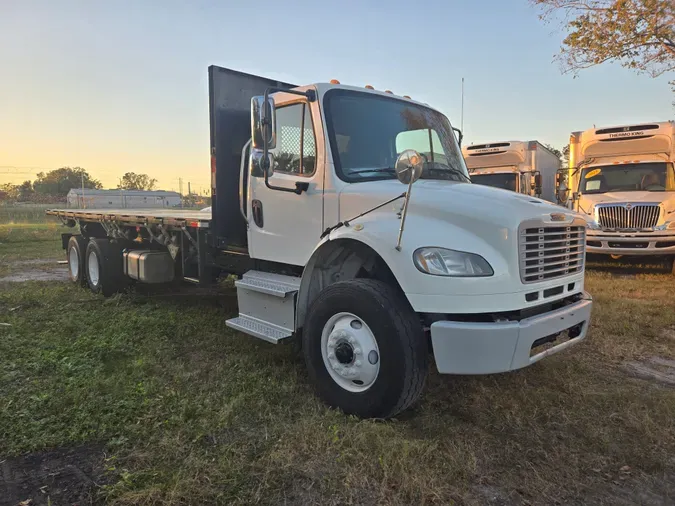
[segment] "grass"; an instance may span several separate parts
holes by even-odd
[[[31,223],[45,223],[45,210],[49,209],[65,207],[64,203],[53,203],[51,204],[26,204],[4,205],[0,205],[0,225],[5,224],[12,224],[16,223],[20,224]]]
[[[629,376],[622,364],[654,356],[675,359],[675,278],[658,273],[619,278],[606,271],[589,272],[586,287],[595,297],[593,325],[587,342],[516,373],[482,377],[450,377],[432,373],[423,399],[416,408],[388,422],[359,420],[326,408],[313,394],[301,360],[290,346],[273,346],[228,330],[223,322],[236,310],[236,298],[229,287],[212,294],[184,292],[172,295],[155,291],[121,295],[105,300],[65,283],[0,284],[0,321],[12,327],[0,327],[0,459],[58,448],[97,448],[107,455],[100,463],[95,499],[117,505],[150,504],[649,504],[650,498],[662,498],[675,475],[675,389]]]
[[[0,224],[0,278],[25,268],[22,263],[38,260],[44,260],[46,265],[51,265],[47,262],[65,259],[65,253],[61,246],[61,233],[72,233],[73,229],[68,228],[56,222],[49,221],[40,223]],[[30,268],[40,268],[40,264],[33,264]]]

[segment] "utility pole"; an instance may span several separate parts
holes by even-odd
[[[191,184],[188,180],[188,196],[192,195],[191,194]]]
[[[463,133],[464,127],[463,128],[464,117],[464,77],[462,77],[461,82],[461,122],[460,129]]]
[[[82,207],[83,209],[86,208],[85,199],[85,193],[84,178],[83,173],[81,173],[81,177],[82,195]]]
[[[179,178],[179,192],[181,205],[181,209],[183,206],[183,185],[182,178]]]

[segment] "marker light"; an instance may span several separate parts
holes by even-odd
[[[365,87],[365,88],[370,90],[374,90],[374,87],[371,85],[367,84]]]
[[[341,84],[339,80],[335,79],[331,79],[330,82],[330,84],[335,84],[337,85]]]

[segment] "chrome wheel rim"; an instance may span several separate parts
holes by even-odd
[[[363,392],[369,389],[375,382],[378,376],[380,367],[380,353],[374,334],[363,320],[354,314],[346,312],[341,312],[331,317],[324,326],[321,338],[321,351],[325,367],[333,380],[342,388],[351,392]]]
[[[99,276],[100,276],[98,259],[97,255],[95,251],[90,251],[88,258],[87,266],[88,264],[88,270],[89,278],[91,282],[94,286],[97,286],[99,282]]]
[[[75,247],[71,247],[68,253],[68,263],[71,277],[73,280],[77,280],[79,273],[79,264],[80,264],[78,251]]]

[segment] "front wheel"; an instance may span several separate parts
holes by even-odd
[[[364,417],[389,418],[406,409],[418,399],[423,389],[428,367],[428,354],[427,343],[419,319],[401,293],[381,281],[356,279],[333,284],[322,291],[310,307],[303,335],[303,351],[310,376],[320,397],[330,405],[341,409],[346,413]]]

